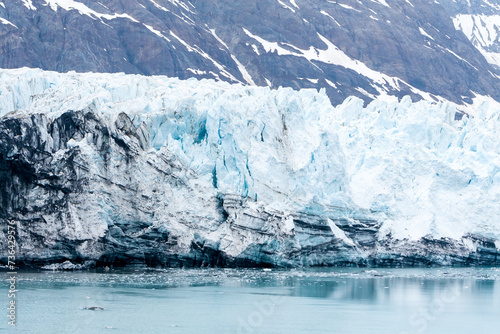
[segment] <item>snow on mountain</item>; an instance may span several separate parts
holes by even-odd
[[[464,32],[464,33],[478,49],[490,63],[500,68],[500,15],[486,15],[460,14],[454,18],[454,23],[456,28]]]
[[[97,18],[101,19],[110,20],[118,18],[125,18],[137,23],[139,22],[127,14],[115,14],[111,15],[97,12],[91,9],[84,4],[83,3],[71,0],[45,0],[46,4],[50,6],[53,11],[57,12],[58,8],[63,9],[67,11],[72,10],[76,10],[82,15],[86,15],[92,18],[92,19]],[[31,5],[33,10],[37,9]]]
[[[146,263],[150,265],[264,265],[287,266],[347,264],[498,264],[500,232],[500,106],[492,100],[477,101],[475,115],[456,120],[457,106],[448,102],[412,102],[410,98],[375,100],[364,109],[363,101],[353,96],[334,108],[324,91],[280,89],[276,90],[217,82],[118,74],[65,74],[22,69],[0,71],[0,185],[2,216],[15,222],[20,235],[19,257],[27,264],[72,261],[95,261],[102,264]]]
[[[66,71],[163,75],[184,79],[195,77],[257,86],[324,89],[335,106],[350,96],[356,96],[368,103],[376,97],[410,95],[413,100],[443,101],[448,100],[460,104],[471,103],[475,95],[489,96],[500,102],[499,71],[492,65],[497,61],[498,46],[496,42],[490,46],[477,45],[456,29],[452,18],[462,15],[483,15],[487,29],[478,22],[475,35],[480,34],[482,41],[492,41],[498,6],[483,0],[402,1],[394,0],[374,1],[344,0],[340,1],[264,0],[259,2],[218,0],[130,0],[126,1],[112,0],[11,0],[0,5],[0,68],[30,67],[62,72]]]

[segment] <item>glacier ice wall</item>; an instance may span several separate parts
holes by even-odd
[[[498,264],[500,242],[500,107],[490,102],[477,103],[474,116],[454,119],[458,107],[450,103],[412,102],[410,98],[375,101],[365,107],[360,99],[351,98],[334,108],[325,93],[313,90],[269,89],[216,82],[114,74],[64,74],[24,69],[0,71],[0,192],[3,233],[8,219],[17,225],[20,256],[27,265],[67,261],[112,264],[145,263],[149,265],[205,266],[210,265],[261,265],[284,266],[358,264],[389,265],[454,264]]]

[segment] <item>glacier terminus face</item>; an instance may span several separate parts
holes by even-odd
[[[470,114],[458,118],[461,107],[447,102],[411,101],[410,97],[378,99],[365,106],[363,101],[353,96],[334,108],[324,91],[263,88],[194,79],[184,81],[167,77],[114,74],[61,74],[36,70],[0,70],[0,217],[2,226],[14,221],[18,231],[19,256],[25,265],[51,265],[67,261],[88,266],[103,265],[145,264],[155,266],[269,266],[371,265],[500,264],[500,109],[498,103],[478,96]],[[5,263],[7,246],[2,245],[1,258]]]

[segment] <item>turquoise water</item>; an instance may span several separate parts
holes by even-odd
[[[282,271],[209,269],[205,270],[160,270],[150,271],[142,269],[102,273],[90,272],[60,272],[18,273],[17,326],[13,328],[7,324],[8,286],[4,272],[0,292],[5,315],[0,324],[0,332],[41,333],[276,333],[397,333],[500,333],[500,268],[468,269],[443,269],[379,269],[373,270],[351,269],[300,270]],[[88,310],[93,307],[104,309]]]

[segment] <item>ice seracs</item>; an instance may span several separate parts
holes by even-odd
[[[352,264],[497,264],[500,233],[500,108],[492,101],[476,102],[474,115],[457,118],[457,106],[450,103],[412,102],[410,98],[377,100],[365,107],[362,100],[352,97],[334,108],[324,91],[262,88],[216,82],[118,74],[64,74],[22,69],[0,71],[0,182],[2,212],[15,221],[21,234],[20,257],[27,263],[42,263],[90,261],[104,265],[140,262],[150,265],[204,266],[209,265],[265,265],[286,266]]]

